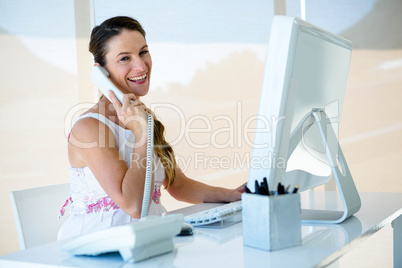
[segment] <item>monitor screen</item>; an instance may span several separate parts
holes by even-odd
[[[331,174],[331,166],[327,159],[320,134],[316,125],[305,121],[309,114],[315,109],[323,110],[331,123],[327,126],[334,130],[337,136],[346,86],[352,49],[351,42],[308,23],[295,17],[275,16],[273,22],[261,93],[248,181],[248,187],[253,190],[255,180],[261,181],[264,177],[268,178],[270,189],[274,189],[279,181],[286,186],[299,185],[301,190],[310,189],[329,181]],[[292,139],[301,127],[303,135],[296,146],[290,145]]]

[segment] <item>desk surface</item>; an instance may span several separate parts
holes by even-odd
[[[362,204],[360,211],[350,218],[340,224],[314,225],[302,225],[302,245],[286,249],[270,252],[243,246],[242,231],[242,222],[222,229],[196,228],[195,236],[187,237],[174,237],[175,248],[173,252],[134,264],[124,263],[119,254],[115,253],[93,257],[83,256],[75,257],[60,249],[65,241],[55,242],[5,255],[0,257],[0,267],[20,267],[25,265],[31,267],[39,266],[70,267],[182,267],[260,267],[264,266],[275,267],[301,267],[324,266],[343,256],[351,249],[359,245],[362,240],[389,224],[402,213],[402,193],[360,193]],[[340,199],[332,192],[324,192],[314,191],[302,194],[302,208],[327,209],[342,209]],[[186,212],[185,208],[177,212]]]

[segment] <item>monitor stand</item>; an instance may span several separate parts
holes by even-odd
[[[307,209],[302,209],[302,223],[340,223],[360,210],[361,204],[360,198],[349,169],[342,151],[338,140],[329,118],[322,109],[314,109],[304,117],[293,132],[290,139],[288,158],[291,155],[303,137],[303,133],[316,123],[325,149],[326,158],[331,167],[333,176],[336,182],[343,205],[344,211],[321,210]]]

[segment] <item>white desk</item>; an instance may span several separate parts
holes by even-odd
[[[402,193],[360,193],[362,208],[358,213],[341,224],[333,225],[302,225],[302,242],[301,246],[270,252],[260,250],[243,246],[242,231],[242,224],[240,223],[221,229],[196,228],[195,236],[185,237],[178,237],[174,238],[175,248],[173,252],[134,264],[124,263],[118,252],[94,257],[81,256],[75,257],[66,252],[61,251],[61,247],[65,242],[56,242],[5,255],[0,257],[0,267],[146,267],[299,267],[310,267],[327,265],[342,257],[351,249],[358,247],[360,243],[383,227],[394,221],[394,232],[398,231],[400,236],[402,228],[401,218],[397,218],[402,214]],[[333,192],[310,192],[302,195],[302,208],[329,209],[339,208],[339,200],[333,197]],[[401,257],[394,262],[402,264]],[[177,212],[186,212],[185,208]]]

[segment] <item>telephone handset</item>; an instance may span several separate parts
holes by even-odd
[[[152,178],[153,160],[153,134],[154,128],[153,116],[149,113],[147,113],[148,119],[147,154],[147,164],[145,182],[141,214],[141,218],[146,217],[148,213],[151,191]],[[109,90],[113,91],[118,100],[121,102],[124,94],[115,86],[109,78],[109,72],[102,66],[97,65],[93,67],[91,73],[91,77],[94,82],[101,92],[111,101],[112,101],[109,97]]]

